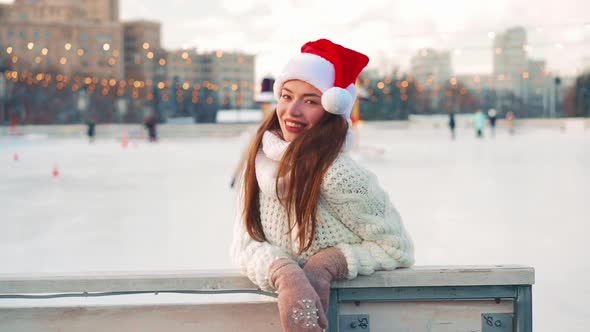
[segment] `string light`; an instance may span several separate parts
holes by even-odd
[[[41,52],[43,55],[47,55],[48,53],[48,49],[47,48],[43,48],[41,51]]]
[[[34,48],[34,44],[33,42],[29,42],[27,45],[27,47],[30,51],[31,50]]]
[[[10,46],[9,45],[6,49],[6,53],[9,54],[11,54],[13,50],[14,49]]]
[[[108,51],[110,48],[110,44],[106,43],[103,44],[103,49],[104,51]]]
[[[144,47],[142,48],[146,50],[149,49],[150,45],[148,42],[144,42],[142,46]]]
[[[64,46],[65,50],[69,51],[71,49],[72,45],[70,43],[66,43]]]
[[[225,87],[226,87],[231,84],[231,89],[236,92],[241,84],[244,88],[248,87],[248,81],[241,81],[243,82],[236,81],[236,83],[233,83],[225,81],[221,84]],[[215,84],[211,82],[207,82],[206,85],[207,89],[214,91],[216,91],[219,89],[219,85]],[[163,89],[167,86],[164,82],[157,82],[157,84],[158,88]],[[166,64],[166,60],[162,57],[159,61],[160,65],[164,65]],[[422,89],[419,84],[416,84],[416,91],[422,91]],[[427,49],[421,49],[420,53],[422,54],[426,54],[428,53]],[[187,90],[190,86],[190,84],[187,88],[186,83],[182,85],[183,89]],[[522,48],[526,50],[531,46],[528,45],[523,45]],[[460,50],[455,50],[456,55],[457,54],[461,54],[462,50],[458,49]],[[432,80],[426,81],[429,86],[433,84]],[[220,51],[219,51],[214,54],[223,56],[222,55],[224,54]],[[155,83],[150,81],[149,81],[146,83],[150,86]],[[138,86],[143,87],[144,86],[144,82],[140,82]],[[196,84],[195,85],[195,90],[200,88],[200,85]],[[44,48],[41,53],[47,53],[46,48]],[[112,55],[113,53],[113,57],[117,52],[116,50],[113,50]],[[409,81],[404,84],[407,88],[409,85]],[[389,93],[388,89],[385,89],[384,92],[385,94]],[[186,52],[186,56],[185,56],[183,51],[183,58],[188,56],[188,52]],[[238,98],[240,97],[236,98],[236,102],[238,102],[240,98]],[[526,76],[527,75],[521,72],[522,76]],[[117,82],[115,81],[109,81],[109,85],[112,82]],[[120,85],[125,85],[125,81],[121,81],[124,83]],[[66,59],[66,63],[67,62],[67,58],[63,57],[61,57]],[[370,80],[366,79],[367,82],[370,82]],[[10,49],[10,53],[14,50]],[[381,86],[384,82],[380,82]],[[148,94],[147,98],[151,98],[149,96]],[[382,90],[385,87],[381,87]],[[475,77],[473,80],[476,81]],[[558,47],[556,43],[556,47]],[[8,49],[7,47],[7,51],[8,53]],[[111,59],[114,61],[111,57],[110,61]],[[42,58],[37,57],[40,59]],[[240,61],[239,58],[238,61]],[[391,80],[388,81],[391,82]],[[218,53],[221,52],[220,54]],[[161,63],[163,62],[164,64]]]

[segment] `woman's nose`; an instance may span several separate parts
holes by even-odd
[[[295,100],[288,106],[287,111],[287,113],[293,116],[297,116],[301,115],[301,101],[297,100]]]

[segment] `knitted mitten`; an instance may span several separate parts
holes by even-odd
[[[309,281],[317,293],[321,300],[321,304],[324,311],[324,315],[327,315],[329,308],[330,291],[331,283],[336,280],[345,279],[348,273],[348,268],[346,260],[341,250],[333,247],[329,247],[318,252],[316,254],[309,258],[303,269]]]
[[[296,262],[288,258],[279,258],[272,263],[269,269],[269,279],[271,287],[277,290],[278,294],[278,304],[281,321],[284,331],[291,332],[305,331],[306,332],[319,332],[327,326],[327,320],[320,305],[320,299],[306,277],[303,271]]]

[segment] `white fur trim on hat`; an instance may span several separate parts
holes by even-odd
[[[335,78],[335,70],[333,64],[321,57],[310,53],[299,53],[289,61],[282,71],[275,80],[273,88],[275,96],[277,100],[280,98],[281,90],[285,82],[292,80],[302,80],[312,85],[321,91],[322,93],[333,86]]]
[[[341,115],[347,119],[349,118],[356,96],[356,89],[353,83],[345,89],[338,87],[334,87],[335,71],[333,64],[324,58],[315,54],[305,53],[300,53],[290,60],[274,82],[273,91],[276,99],[280,100],[281,91],[284,83],[290,80],[299,80],[304,81],[312,85],[322,92],[321,103],[325,110],[331,113]]]

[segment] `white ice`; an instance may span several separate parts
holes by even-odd
[[[227,253],[235,210],[234,193],[229,187],[230,178],[244,144],[244,136],[163,140],[155,145],[133,140],[125,150],[116,139],[102,139],[91,145],[81,138],[57,139],[30,136],[17,138],[0,137],[0,273],[8,273],[181,270],[232,269]],[[393,129],[377,124],[367,124],[360,128],[359,149],[353,153],[359,161],[375,172],[401,214],[415,242],[417,265],[472,265],[523,264],[535,267],[536,280],[533,290],[535,331],[585,331],[590,318],[590,308],[586,302],[590,295],[590,265],[587,252],[590,215],[590,131],[561,132],[557,129],[522,128],[513,137],[500,129],[494,139],[487,133],[485,139],[477,140],[470,129],[460,129],[454,142],[445,128]],[[58,177],[51,176],[55,164],[60,173]],[[0,300],[0,305],[10,305],[9,300]],[[81,298],[76,304],[91,303]]]

